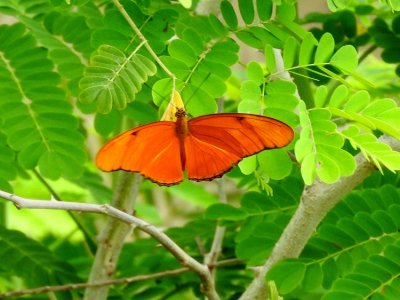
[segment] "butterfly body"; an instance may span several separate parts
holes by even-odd
[[[189,179],[197,181],[210,180],[221,176],[227,172],[242,159],[266,149],[272,149],[286,146],[293,139],[293,130],[286,124],[277,120],[259,115],[232,113],[205,115],[188,120],[184,109],[178,109],[176,116],[176,121],[160,121],[137,127],[119,135],[106,144],[99,152],[96,158],[96,163],[99,168],[105,171],[123,170],[141,173],[145,177],[161,185],[171,185],[182,182],[184,170]]]

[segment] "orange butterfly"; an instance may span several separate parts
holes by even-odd
[[[137,172],[159,185],[173,185],[183,181],[183,171],[186,171],[188,179],[196,181],[209,180],[220,177],[245,157],[252,155],[266,149],[271,149],[283,147],[290,143],[294,135],[293,130],[286,124],[273,118],[257,115],[237,113],[229,113],[205,115],[187,120],[184,108],[178,108],[176,114],[176,121],[160,121],[137,127],[123,133],[109,141],[97,154],[96,163],[99,168],[105,171],[123,170]]]

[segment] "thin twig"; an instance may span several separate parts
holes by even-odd
[[[176,78],[175,76],[163,63],[151,47],[148,42],[148,41],[130,17],[128,13],[127,13],[125,9],[118,0],[112,0],[114,4],[123,16],[135,33],[142,42],[149,53],[158,64],[167,74],[172,79],[174,83]]]
[[[206,266],[198,262],[189,255],[164,233],[154,226],[134,216],[130,215],[125,212],[106,204],[101,205],[88,203],[47,200],[34,200],[21,197],[2,191],[0,191],[0,197],[10,201],[19,209],[25,208],[38,209],[48,209],[74,211],[98,213],[108,215],[128,224],[134,224],[141,230],[149,234],[159,242],[170,252],[176,257],[181,264],[199,275],[202,282],[202,287],[203,293],[207,296],[209,300],[217,300],[219,297],[215,289],[211,274]]]
[[[27,289],[15,291],[7,292],[0,294],[0,298],[6,298],[19,296],[26,295],[33,295],[45,293],[50,292],[55,292],[68,291],[88,288],[91,287],[98,287],[114,285],[119,284],[127,284],[139,281],[149,280],[161,278],[171,276],[175,276],[189,271],[189,268],[180,268],[178,269],[165,271],[153,274],[147,275],[140,275],[129,277],[108,280],[100,282],[94,283],[76,283],[63,285],[53,286],[47,286],[31,289]]]
[[[90,283],[74,283],[62,285],[50,286],[45,286],[31,289],[27,289],[5,292],[0,294],[0,299],[13,297],[25,295],[35,295],[50,292],[72,291],[73,290],[84,289],[90,287],[97,287],[101,286],[110,285],[127,284],[140,281],[150,280],[168,277],[175,276],[191,271],[189,268],[184,267],[177,269],[164,271],[152,274],[144,275],[137,275],[129,277],[119,278],[107,280],[106,281],[89,284]],[[227,265],[238,264],[242,264],[243,261],[236,259],[226,259],[228,260],[219,261],[215,267],[222,267]]]

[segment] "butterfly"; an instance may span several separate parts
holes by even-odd
[[[255,154],[263,150],[284,147],[290,143],[294,135],[292,128],[279,120],[259,115],[236,113],[224,113],[205,115],[188,119],[184,108],[178,108],[175,115],[177,121],[159,121],[140,126],[127,131],[115,137],[100,149],[96,157],[96,164],[102,171],[111,171],[120,170],[136,172],[158,184],[168,186],[180,183],[184,177],[183,173],[186,172],[188,179],[196,181],[211,180],[222,176],[245,157]]]

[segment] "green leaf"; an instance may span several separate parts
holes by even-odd
[[[391,217],[389,214],[382,210],[377,210],[379,211],[375,211],[372,215],[372,218],[378,223],[385,233],[391,233],[396,232],[398,231],[398,227],[396,226],[395,222]]]
[[[306,270],[306,266],[304,262],[293,260],[294,261],[289,260],[285,260],[278,263],[273,266],[267,275],[267,279],[275,281],[276,284],[280,293],[284,295],[289,293],[299,286],[303,280]]]
[[[259,63],[255,61],[250,61],[252,62],[249,62],[246,68],[246,73],[248,78],[256,83],[256,84],[260,85],[264,83],[265,82],[264,73],[263,69],[262,68]]]
[[[348,88],[344,85],[340,85],[340,86],[336,88],[333,92],[330,100],[329,105],[333,107],[341,107],[347,98],[349,93]]]
[[[303,289],[307,292],[310,292],[315,290],[320,287],[321,287],[323,279],[323,274],[321,266],[317,263],[315,263],[307,265],[304,276],[302,284]]]
[[[245,81],[244,81],[240,89],[240,95],[243,100],[250,100],[255,102],[259,102],[261,97],[261,91],[258,84],[256,82],[249,80]]]
[[[247,212],[249,214],[264,214],[269,211],[277,208],[274,202],[270,201],[270,198],[260,193],[253,192],[249,192],[244,195],[241,200],[241,208]]]
[[[323,279],[323,287],[327,289],[329,289],[331,286],[333,282],[337,277],[337,266],[333,258],[328,258],[321,265],[324,276]]]
[[[331,183],[336,181],[342,176],[349,176],[355,171],[355,162],[353,156],[341,148],[343,145],[344,140],[337,132],[336,124],[331,121],[329,111],[325,109],[314,109],[307,112],[304,103],[300,102],[299,108],[300,118],[300,124],[303,128],[300,134],[300,137],[295,146],[295,153],[298,160],[302,162],[301,171],[304,180],[306,184],[310,184],[314,179],[316,174],[324,182]]]
[[[268,69],[270,73],[274,73],[277,71],[276,66],[274,50],[272,46],[268,44],[265,47],[265,52],[266,66]]]
[[[352,220],[347,218],[341,218],[337,223],[337,227],[343,231],[347,233],[358,243],[365,241],[369,239],[369,236],[365,230]]]
[[[370,215],[364,212],[360,212],[355,215],[354,220],[357,224],[365,230],[370,236],[375,237],[382,235],[383,232],[379,224],[374,221]]]
[[[371,293],[372,290],[367,286],[364,284],[354,280],[348,279],[340,279],[334,283],[333,289],[341,290],[345,290],[347,294],[351,294],[353,297],[357,296],[362,297],[363,295],[367,295]]]
[[[260,49],[264,49],[266,45],[270,45],[274,48],[282,48],[282,41],[268,30],[262,27],[249,27],[244,30],[238,31],[235,34],[241,41],[254,48]]]
[[[337,51],[335,53],[330,60],[330,63],[336,67],[337,67],[342,70],[348,72],[354,72],[356,69],[358,65],[358,56],[357,52],[354,47],[350,45],[347,45],[342,47]]]
[[[347,152],[341,149],[324,145],[320,145],[317,147],[318,155],[318,160],[321,167],[317,169],[317,174],[321,180],[327,183],[331,183],[336,181],[342,176],[348,176],[352,175],[354,171],[356,166],[355,161],[353,156]]]
[[[2,78],[0,86],[0,108],[2,131],[7,138],[7,144],[13,149],[18,151],[18,163],[27,168],[34,168],[39,165],[45,166],[44,162],[49,159],[49,153],[58,158],[57,164],[53,167],[59,169],[53,172],[49,167],[47,174],[51,174],[52,178],[57,180],[59,176],[70,176],[71,172],[67,169],[59,168],[60,164],[68,163],[71,159],[76,168],[73,173],[73,177],[79,177],[83,171],[83,166],[86,160],[83,137],[78,128],[78,120],[72,114],[72,106],[66,99],[65,91],[58,87],[60,80],[60,76],[52,71],[55,67],[47,57],[46,49],[36,47],[37,42],[31,34],[27,34],[24,26],[19,24],[11,26],[4,25],[0,27],[1,40],[0,45],[0,50],[3,54],[3,59],[0,63],[0,77]],[[17,52],[15,48],[9,48],[16,42],[21,45]],[[62,134],[59,134],[61,129],[65,129]],[[12,177],[12,169],[8,169]],[[2,63],[7,60],[6,66]],[[69,137],[74,137],[70,141]],[[69,144],[64,147],[65,143]]]
[[[240,102],[238,106],[238,112],[243,113],[258,114],[262,114],[262,110],[261,105],[260,103],[253,100],[244,100]]]
[[[228,1],[225,0],[221,2],[220,7],[222,15],[225,21],[230,28],[235,29],[236,29],[238,25],[238,21],[233,7],[231,3]]]
[[[382,166],[387,168],[392,171],[399,170],[400,168],[400,153],[394,151],[386,144],[380,143],[372,133],[363,133],[359,131],[359,129],[354,126],[350,126],[350,127],[342,131],[343,136],[348,139],[351,145],[356,149],[360,149],[363,154],[366,158],[370,160],[381,170]]]
[[[254,156],[247,157],[240,161],[238,165],[241,171],[244,175],[249,175],[253,173],[256,169],[257,165],[257,157],[253,155]]]
[[[326,86],[325,85],[321,85],[316,89],[314,97],[315,105],[317,108],[321,108],[325,106],[328,94],[328,90]]]
[[[285,150],[280,149],[271,150],[262,152],[257,155],[257,158],[260,166],[260,170],[270,178],[276,180],[280,180],[290,175],[293,165],[291,160],[287,154]]]
[[[307,65],[311,62],[313,55],[314,48],[318,45],[317,41],[314,37],[312,33],[307,33],[309,34],[306,34],[300,46],[299,55],[299,65],[302,66]]]
[[[358,91],[349,98],[346,102],[344,106],[344,110],[347,112],[358,112],[360,111],[367,106],[370,102],[370,96],[368,92],[364,90],[360,90],[362,91]]]
[[[274,240],[266,238],[255,237],[251,237],[239,242],[236,248],[236,254],[238,258],[246,260],[248,265],[259,265],[263,263],[270,252],[275,242]]]
[[[169,103],[167,102],[171,99],[172,87],[172,79],[168,78],[166,78],[159,80],[153,84],[152,89],[152,95],[154,103],[158,106],[159,106],[163,103]],[[179,88],[179,84],[177,84],[177,88]]]
[[[96,115],[94,125],[97,132],[103,136],[107,136],[116,129],[118,128],[118,125],[120,125],[121,115],[118,111],[114,110],[108,114],[106,115],[102,114],[98,114]]]
[[[282,2],[281,4],[276,6],[277,12],[276,11],[277,17],[277,18],[281,20],[292,21],[296,18],[296,7],[294,3],[286,2]]]
[[[236,221],[245,219],[247,216],[246,212],[245,212],[241,209],[232,206],[228,204],[219,203],[209,206],[205,213],[205,217],[209,219],[223,220],[227,220]]]
[[[187,67],[191,67],[196,63],[197,59],[197,54],[194,50],[186,41],[178,39],[172,41],[169,45],[168,50],[169,54],[173,57],[184,63]]]
[[[168,190],[174,196],[200,207],[207,207],[212,204],[217,202],[217,198],[212,194],[206,191],[204,186],[197,185],[187,180],[176,186],[169,187]]]
[[[103,45],[91,56],[91,65],[86,68],[84,77],[80,80],[80,87],[81,91],[79,96],[81,102],[88,103],[96,102],[98,111],[102,113],[109,113],[113,105],[118,109],[124,109],[128,103],[134,100],[135,94],[141,90],[143,83],[147,81],[148,77],[154,75],[156,71],[156,66],[147,58],[138,54],[133,55],[127,58],[123,52],[111,46]]]
[[[257,12],[260,20],[263,21],[267,21],[271,18],[272,10],[273,5],[272,0],[256,0],[256,2]]]
[[[28,286],[33,287],[48,285],[52,284],[56,281],[61,282],[65,280],[79,280],[76,275],[71,265],[57,258],[46,248],[18,231],[10,230],[0,227],[0,255],[8,258],[2,261],[2,268],[12,274],[23,279]]]
[[[296,58],[299,46],[298,43],[293,37],[289,37],[285,42],[283,50],[283,57],[284,65],[285,69],[289,69],[294,65]]]
[[[318,231],[319,231],[319,235],[325,239],[326,240],[330,241],[343,248],[349,247],[355,245],[356,243],[354,239],[346,232],[338,228],[334,225],[330,224],[324,224],[322,225],[321,225]]]
[[[243,19],[243,20],[246,24],[250,24],[253,22],[254,18],[254,10],[253,1],[251,0],[240,0],[238,1],[240,13]]]
[[[8,146],[6,142],[6,137],[0,132],[0,185],[4,190],[8,192],[12,192],[12,186],[7,182],[14,179],[17,174],[17,170],[15,166],[15,153]]]
[[[318,44],[315,56],[314,62],[317,64],[325,63],[326,62],[330,59],[335,47],[335,42],[332,35],[329,33],[325,33],[321,38]]]

